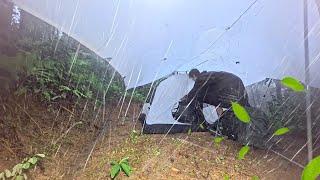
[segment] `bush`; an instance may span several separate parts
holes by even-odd
[[[26,73],[26,77],[21,76],[23,82],[20,87],[20,89],[24,89],[38,96],[43,100],[47,102],[52,102],[62,100],[62,99],[74,102],[79,99],[96,99],[102,101],[103,96],[103,92],[105,92],[111,79],[111,76],[101,72],[102,66],[105,70],[102,72],[106,72],[108,63],[94,61],[91,59],[85,59],[79,58],[74,61],[70,57],[67,61],[49,60],[40,60],[30,71]],[[124,89],[121,82],[117,81],[112,81],[107,93],[107,99],[112,99],[121,95],[124,91]]]

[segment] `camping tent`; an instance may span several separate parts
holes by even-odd
[[[157,88],[151,105],[147,110],[146,106],[149,104],[147,102],[142,110],[145,115],[146,113],[146,117],[143,131],[146,133],[168,133],[166,132],[174,133],[187,132],[190,128],[194,131],[201,130],[198,125],[193,125],[185,123],[181,123],[173,118],[172,112],[177,106],[180,99],[186,95],[192,88],[194,84],[194,81],[188,77],[187,73],[182,73],[176,72],[171,75],[160,83]],[[205,105],[203,110],[204,116],[206,121],[211,124],[218,119],[217,114],[213,106]]]
[[[314,0],[228,0],[201,0],[197,1],[171,0],[143,0],[139,1],[125,0],[102,1],[98,0],[13,0],[19,7],[42,19],[71,36],[95,52],[102,57],[112,57],[111,64],[124,78],[127,89],[151,82],[177,70],[185,70],[195,67],[207,70],[220,70],[232,72],[240,77],[246,85],[259,81],[267,77],[280,79],[284,76],[293,76],[309,85],[320,87],[319,63],[320,53],[319,34],[320,30],[319,15],[319,8]],[[308,133],[308,152],[312,151],[311,130]],[[311,129],[310,113],[307,110],[308,129]],[[307,77],[310,71],[310,83]],[[308,105],[311,99],[307,98]],[[308,60],[310,56],[310,65]]]

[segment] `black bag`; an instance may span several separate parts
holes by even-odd
[[[237,141],[243,145],[251,145],[255,147],[265,149],[271,146],[275,142],[270,138],[272,135],[269,126],[270,124],[267,116],[264,112],[257,108],[251,107],[245,107],[250,116],[251,120],[250,123],[244,123],[237,119],[232,111],[227,111],[216,124],[221,132],[221,134],[227,136],[231,139]]]
[[[183,100],[179,102],[178,106],[172,113],[174,119],[179,120],[177,121],[183,123],[196,124],[202,124],[205,120],[204,116],[202,112],[202,107],[199,102],[195,101],[189,104],[189,102]]]

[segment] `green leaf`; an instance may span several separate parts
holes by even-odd
[[[203,123],[202,123],[198,126],[202,129],[204,129]]]
[[[220,144],[224,139],[224,137],[215,137],[214,140],[215,145],[216,144]]]
[[[255,176],[252,177],[252,180],[260,180],[260,178],[259,177],[255,175]]]
[[[119,164],[124,163],[122,162],[128,163],[128,161],[129,157],[126,157],[122,159],[119,163]]]
[[[23,159],[23,162],[27,162],[28,161],[28,157],[27,157]]]
[[[73,92],[78,98],[82,97],[87,98],[87,96],[78,90],[76,89],[77,90],[73,90]]]
[[[0,174],[0,180],[5,180],[5,174],[6,173],[2,172]]]
[[[284,77],[281,81],[282,85],[286,86],[286,87],[290,88],[295,91],[300,92],[305,90],[305,88],[303,84],[298,80],[292,77],[287,76],[289,77]]]
[[[27,92],[27,88],[25,87],[21,87],[13,93],[15,94],[13,95],[19,96],[23,94],[26,94]]]
[[[45,154],[36,154],[36,156],[43,158],[45,157]]]
[[[238,154],[238,159],[243,160],[246,154],[249,152],[250,148],[247,144],[246,146],[243,146],[240,150]]]
[[[192,131],[190,127],[187,134],[190,135],[191,135]]]
[[[113,165],[111,166],[118,164],[117,162],[113,161],[112,160],[110,164]]]
[[[43,94],[46,99],[46,100],[50,101],[51,97],[51,94],[49,92],[45,91],[41,94]]]
[[[12,174],[21,174],[22,172],[23,164],[19,163],[20,164],[15,165],[12,170]]]
[[[131,167],[128,165],[129,164],[124,162],[120,164],[121,168],[125,174],[129,177],[131,173]]]
[[[119,173],[121,168],[119,164],[114,164],[116,165],[113,165],[110,171],[111,178],[114,179]]]
[[[34,165],[37,163],[38,159],[37,157],[33,157],[29,159],[28,162]]]
[[[302,173],[302,175],[301,179],[304,180],[316,180],[317,178],[320,174],[320,156],[317,156],[317,157],[310,161],[305,167]]]
[[[9,178],[12,177],[12,173],[7,169],[3,172],[5,173],[5,177]]]
[[[224,175],[224,180],[230,180],[230,176],[227,174]]]
[[[23,164],[19,163],[20,164],[16,164],[13,169],[16,170],[18,170],[22,168]]]
[[[17,177],[16,175],[16,180],[25,180],[24,177],[25,176],[18,175]]]
[[[70,88],[66,86],[62,85],[58,88],[60,88],[60,91],[71,91],[71,88]]]
[[[250,117],[246,110],[246,109],[236,102],[231,102],[232,104],[232,109],[236,117],[241,121],[245,123],[249,123],[250,121]]]
[[[26,174],[24,172],[23,176],[25,180],[27,180],[28,179]]]
[[[31,164],[29,163],[31,162],[27,162],[23,164],[22,167],[24,169],[29,169]]]
[[[286,127],[282,127],[284,128],[281,128],[275,131],[273,135],[278,136],[283,135],[289,132],[290,130],[290,129]]]
[[[161,153],[159,149],[155,149],[154,152],[155,150],[154,154],[157,156],[159,156]]]

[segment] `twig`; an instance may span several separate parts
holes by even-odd
[[[56,157],[61,147],[61,143],[57,149],[56,153],[55,153],[54,157]]]
[[[30,120],[36,124],[42,135],[43,131],[42,129],[39,125],[32,117],[26,110],[22,108],[19,104],[15,103],[30,119]]]
[[[75,123],[70,127],[68,127],[70,128],[66,130],[68,131],[64,131],[66,132],[62,134],[53,144],[57,144],[57,142],[61,140],[63,137],[67,135],[72,128],[79,124],[82,124],[82,122],[80,121]]]
[[[5,147],[12,155],[16,156],[16,155],[12,149],[13,148],[10,148],[8,141],[4,140],[6,139],[1,138],[0,140],[4,142],[3,147],[4,145],[4,149]]]
[[[74,116],[76,115],[71,111],[65,107],[60,105],[60,107],[67,111]]]
[[[96,145],[101,138],[102,137],[104,136],[106,128],[107,122],[106,120],[103,125],[103,127],[101,131],[99,133],[96,139],[95,140],[95,141],[90,151],[90,153],[89,153],[83,168],[83,172],[84,171],[91,156],[96,146]]]
[[[270,151],[281,157],[294,164],[301,168],[304,168],[304,166],[297,162],[289,159],[289,158],[271,149],[270,150]],[[194,146],[198,147],[207,151],[212,152],[212,150],[202,147],[201,146],[190,142],[182,139],[178,138],[178,140],[183,142],[188,143]]]
[[[84,171],[91,156],[95,148],[99,138],[99,136],[94,143],[92,149],[91,149],[89,154],[84,165],[83,170]]]
[[[52,131],[56,122],[60,112],[61,108],[61,106],[60,106],[56,116],[52,124],[51,131]]]
[[[103,118],[104,122],[101,130],[98,134],[97,138],[96,138],[94,143],[90,151],[90,153],[89,153],[85,163],[83,167],[83,171],[84,171],[91,156],[96,146],[96,145],[101,138],[105,135],[106,127],[107,129],[107,124],[108,120],[111,121],[110,119],[105,120],[104,117],[105,112],[103,112]],[[114,108],[111,112],[110,114],[113,114],[115,112],[116,108]],[[105,108],[105,103],[104,105],[104,110]]]
[[[214,154],[212,149],[211,149],[204,147],[203,147],[199,145],[188,141],[184,139],[178,138],[177,139],[177,140],[186,144],[190,144],[191,145],[202,149],[209,152]]]
[[[303,169],[305,167],[299,163],[295,161],[290,159],[287,157],[283,155],[278,152],[274,151],[275,150],[270,149],[270,151],[281,157],[290,162],[294,164]]]
[[[316,152],[319,148],[320,150],[320,145],[319,147],[315,147],[313,151],[314,152]]]
[[[296,153],[291,159],[292,161],[304,148],[305,146],[306,148],[307,144],[306,142]]]

